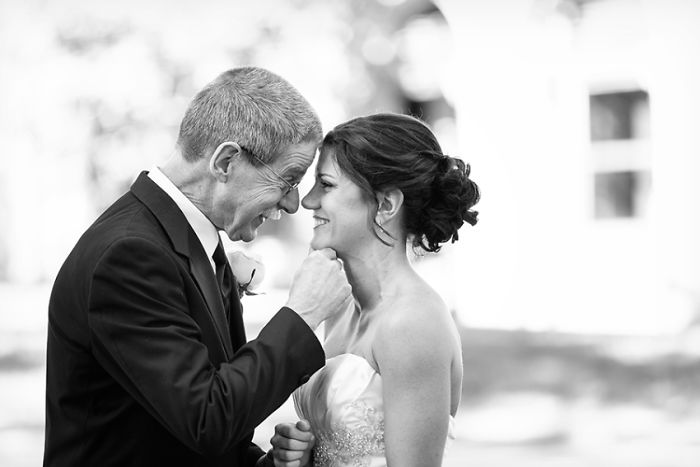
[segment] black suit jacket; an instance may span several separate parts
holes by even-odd
[[[246,344],[239,297],[233,292],[230,298],[230,323],[226,322],[224,307],[210,262],[195,234],[174,201],[142,172],[130,191],[108,208],[82,236],[59,271],[50,297],[47,358],[45,466],[165,466],[252,466],[265,453],[251,442],[254,427],[280,406],[294,389],[325,363],[322,347],[309,327],[292,311],[283,307],[260,333],[258,338]]]

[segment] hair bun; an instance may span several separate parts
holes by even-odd
[[[471,168],[469,164],[465,164],[462,160],[445,155],[438,155],[438,162],[434,176],[431,195],[422,212],[421,227],[422,235],[417,238],[417,245],[428,251],[437,252],[441,248],[440,244],[449,241],[453,243],[458,239],[458,231],[466,221],[473,226],[478,222],[478,212],[471,209],[479,200],[480,194],[478,187],[469,177]]]

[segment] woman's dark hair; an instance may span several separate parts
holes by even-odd
[[[442,243],[458,240],[458,230],[465,221],[472,225],[477,223],[477,211],[470,209],[479,201],[480,193],[478,187],[469,177],[471,167],[459,159],[444,155],[436,138],[426,124],[413,117],[397,114],[383,113],[353,119],[337,126],[324,137],[321,151],[332,150],[340,168],[361,189],[368,199],[376,202],[375,192],[396,188],[403,192],[404,223],[413,245],[429,252],[439,252]],[[380,240],[376,228],[383,230],[372,218],[376,227],[374,232]]]

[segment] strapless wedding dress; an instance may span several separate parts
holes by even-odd
[[[293,397],[297,413],[300,418],[309,420],[316,439],[316,446],[314,452],[314,467],[375,467],[386,466],[384,435],[384,419],[381,375],[362,357],[352,354],[342,354],[327,360],[325,366],[314,374],[307,383],[295,391]],[[450,416],[448,435],[448,440],[453,439],[454,419]]]

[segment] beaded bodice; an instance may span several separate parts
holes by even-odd
[[[314,451],[314,467],[377,467],[386,466],[384,436],[384,419],[381,377],[364,358],[353,354],[342,354],[326,360],[326,366],[314,374],[309,381],[294,392],[294,402],[299,418],[310,420],[316,440]]]

